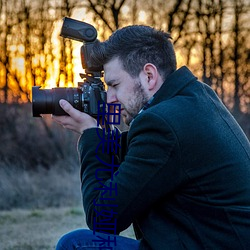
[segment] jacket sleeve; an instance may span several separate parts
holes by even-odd
[[[185,177],[179,165],[180,158],[178,141],[174,133],[167,123],[161,116],[154,113],[144,112],[137,117],[133,123],[128,134],[128,146],[126,155],[123,162],[119,166],[117,170],[113,173],[113,163],[112,154],[108,153],[108,143],[105,144],[103,149],[100,143],[100,136],[101,130],[90,129],[84,132],[79,141],[78,147],[81,163],[81,174],[83,203],[86,215],[86,220],[89,227],[93,230],[97,230],[97,225],[107,220],[108,214],[116,224],[116,234],[126,229],[135,219],[146,214],[148,210],[164,197],[170,193],[185,181]],[[111,188],[108,191],[107,187]]]

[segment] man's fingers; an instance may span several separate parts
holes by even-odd
[[[71,104],[65,100],[63,99],[62,98],[59,102],[60,105],[63,110],[71,116],[71,114],[73,110],[73,108]]]
[[[63,99],[62,98],[59,102],[59,103],[63,110],[67,113],[74,119],[77,121],[80,119],[83,114],[83,113],[76,109],[67,101]]]
[[[61,99],[59,102],[60,105],[65,112],[68,113],[68,117],[67,115],[63,116],[52,116],[53,120],[60,124],[64,127],[79,133],[82,134],[85,129],[97,127],[97,122],[94,118],[89,115],[85,113],[81,112],[73,107],[68,101]]]

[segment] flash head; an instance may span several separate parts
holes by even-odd
[[[82,42],[92,42],[96,40],[97,36],[97,32],[95,28],[91,25],[87,23],[83,22],[73,19],[66,17],[64,17],[63,20],[63,24],[61,30],[60,36],[65,37],[63,38],[68,38]]]

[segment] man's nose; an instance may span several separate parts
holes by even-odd
[[[117,98],[115,94],[113,94],[115,93],[109,90],[107,92],[107,103],[113,103],[117,102]]]

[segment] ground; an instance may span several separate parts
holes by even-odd
[[[81,207],[68,207],[64,208],[51,208],[40,210],[32,210],[16,209],[9,211],[0,211],[0,250],[50,250],[55,249],[55,246],[60,236],[72,230],[79,228],[87,228],[83,211]],[[134,238],[132,227],[130,227],[120,235],[122,235]]]

